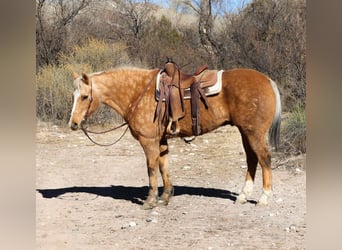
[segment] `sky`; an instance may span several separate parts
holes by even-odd
[[[222,5],[221,3],[222,12],[237,12],[249,3],[253,1],[251,0],[221,0]],[[171,0],[150,0],[153,2],[157,4],[165,7],[169,7],[169,2],[173,1]]]

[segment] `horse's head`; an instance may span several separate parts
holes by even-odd
[[[73,105],[69,122],[69,125],[72,130],[76,130],[81,127],[81,124],[86,121],[90,114],[94,112],[98,108],[99,104],[99,100],[96,96],[96,90],[93,85],[93,83],[89,76],[83,73],[80,77],[74,72],[74,85],[75,89],[73,95]]]

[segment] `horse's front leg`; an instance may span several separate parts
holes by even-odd
[[[156,206],[158,201],[158,183],[157,179],[159,160],[160,151],[159,150],[159,142],[154,139],[140,138],[139,137],[139,142],[140,142],[143,148],[146,157],[147,167],[149,182],[149,189],[148,196],[143,205],[144,210],[145,209],[150,209]]]
[[[159,204],[166,205],[170,202],[169,201],[173,194],[174,190],[171,182],[169,178],[168,165],[168,152],[169,154],[167,139],[163,138],[165,139],[161,139],[160,146],[159,169],[163,180],[164,188],[164,189],[159,201]]]

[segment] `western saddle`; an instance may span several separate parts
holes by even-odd
[[[206,109],[209,108],[206,98],[206,93],[208,92],[208,88],[214,85],[217,81],[217,70],[208,70],[208,66],[206,65],[198,67],[196,71],[192,74],[187,74],[180,71],[176,63],[172,61],[168,60],[160,72],[159,93],[159,97],[154,119],[158,118],[160,124],[165,116],[168,121],[166,132],[170,135],[176,135],[180,132],[179,120],[185,116],[185,112],[184,99],[191,99],[191,105],[192,131],[195,136],[201,134],[200,119],[200,111],[199,100],[201,99]],[[161,116],[162,102],[165,102],[165,114]]]

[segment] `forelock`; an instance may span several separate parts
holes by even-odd
[[[79,89],[80,84],[81,80],[81,76],[77,78],[76,78],[73,83],[74,89]]]

